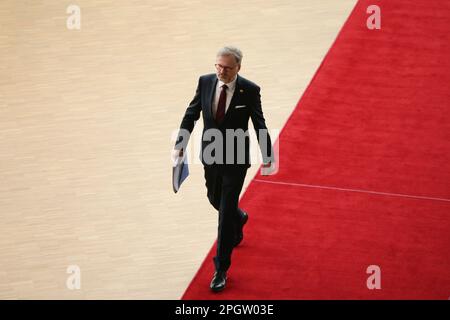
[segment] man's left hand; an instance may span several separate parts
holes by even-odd
[[[275,174],[277,171],[276,164],[272,162],[268,162],[268,163],[263,164],[261,170],[261,175],[266,176]]]

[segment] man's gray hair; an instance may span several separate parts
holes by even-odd
[[[222,56],[227,56],[231,55],[234,56],[235,59],[238,65],[239,64],[240,66],[242,59],[243,55],[240,49],[236,47],[230,46],[225,46],[218,51],[217,56],[217,57]]]

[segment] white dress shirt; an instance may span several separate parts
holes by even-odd
[[[237,75],[236,76],[231,82],[227,83],[221,82],[223,81],[218,80],[217,83],[215,91],[215,95],[212,108],[213,116],[215,119],[216,115],[217,109],[221,91],[224,84],[226,84],[228,88],[226,90],[226,96],[225,113],[225,115],[228,109],[233,95],[235,90]]]

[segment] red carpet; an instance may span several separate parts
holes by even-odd
[[[280,154],[280,170],[277,175],[268,177],[256,176],[242,197],[240,205],[250,214],[242,246],[234,250],[227,289],[218,295],[208,291],[213,269],[214,246],[184,294],[182,299],[450,299],[450,2],[433,0],[359,1],[279,136]],[[381,30],[368,30],[366,26],[366,8],[373,3],[381,7]],[[381,267],[381,290],[368,290],[366,283],[368,276],[366,270],[371,264]]]

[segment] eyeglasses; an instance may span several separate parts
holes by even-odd
[[[233,69],[237,66],[236,65],[232,67],[226,66],[224,66],[220,64],[215,64],[215,66],[217,70],[221,70],[228,71]]]

